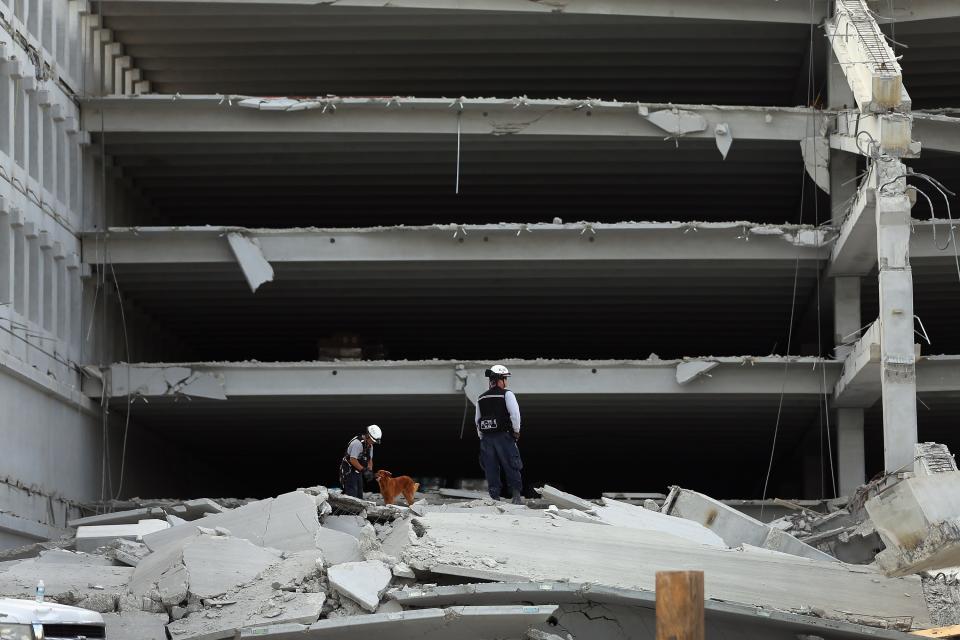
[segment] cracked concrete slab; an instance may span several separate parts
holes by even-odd
[[[140,508],[96,515],[73,519],[68,521],[68,526],[72,527],[104,525],[136,524],[142,520],[151,518],[164,519],[166,514],[163,509],[156,507],[149,508]]]
[[[929,621],[920,581],[915,578],[891,579],[868,567],[821,562],[771,551],[760,554],[695,544],[658,532],[565,521],[514,518],[509,516],[429,514],[416,519],[426,533],[407,548],[400,559],[419,570],[442,572],[446,565],[488,572],[522,576],[529,580],[569,579],[574,582],[590,582],[635,589],[653,589],[656,570],[701,570],[714,577],[706,585],[708,597],[734,602],[789,610],[804,607],[818,607],[828,611],[853,611],[880,616],[907,616],[922,624]],[[483,566],[481,558],[499,556],[505,561],[495,569]]]
[[[168,620],[168,615],[138,611],[125,611],[118,614],[102,614],[106,627],[106,636],[111,640],[167,640],[166,627]]]
[[[169,624],[167,629],[175,640],[216,640],[237,637],[243,628],[257,628],[267,625],[311,624],[319,619],[326,597],[320,588],[322,561],[320,551],[293,552],[289,557],[279,560],[246,584],[231,590],[202,610],[194,612]]]
[[[489,607],[452,607],[445,609],[428,609],[398,613],[373,614],[365,616],[323,620],[307,627],[292,626],[242,631],[240,638],[264,637],[273,640],[306,640],[323,639],[350,640],[354,638],[366,640],[377,635],[395,640],[489,640],[493,638],[505,640],[522,640],[529,628],[544,623],[557,609],[553,606],[493,606]]]
[[[61,551],[13,563],[0,573],[0,596],[19,598],[34,598],[37,582],[42,579],[45,584],[46,598],[56,603],[78,606],[102,613],[117,611],[120,600],[126,595],[127,585],[135,569],[123,566],[113,566],[104,558]]]
[[[318,517],[317,504],[315,497],[301,491],[294,491],[277,497],[249,503],[236,509],[206,516],[190,523],[145,536],[144,541],[154,552],[167,545],[191,536],[198,526],[213,528],[220,526],[227,528],[234,537],[246,539],[256,545],[288,551],[298,551],[316,549],[316,534],[321,529]]]
[[[655,595],[653,591],[634,590],[590,584],[578,584],[566,582],[520,582],[439,586],[435,585],[415,586],[389,591],[386,596],[407,607],[489,606],[519,604],[557,604],[558,609],[554,616],[558,623],[539,628],[565,637],[568,632],[577,640],[655,640]],[[798,638],[867,639],[907,640],[910,636],[904,633],[840,621],[824,620],[800,614],[712,600],[706,600],[705,607],[707,637],[742,640],[794,640]]]

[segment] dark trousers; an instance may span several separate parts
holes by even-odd
[[[522,482],[521,471],[523,466],[519,450],[516,442],[511,434],[506,432],[485,433],[480,442],[480,462],[486,477],[489,495],[495,500],[500,498],[502,489],[501,470],[505,473],[508,486],[514,495],[519,495],[522,488]]]
[[[344,494],[361,499],[363,498],[363,481],[362,474],[352,468],[352,466],[345,463],[341,463],[340,476],[343,492]]]

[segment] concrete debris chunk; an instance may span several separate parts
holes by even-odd
[[[865,508],[886,548],[876,556],[876,563],[890,576],[901,576],[928,570],[960,565],[960,471],[945,471],[928,475],[921,475],[904,479],[866,501]]]
[[[136,611],[127,611],[117,614],[104,614],[103,616],[106,627],[106,637],[110,640],[166,640],[166,625],[168,621],[168,615]]]
[[[692,521],[705,527],[719,536],[728,547],[737,547],[745,544],[826,562],[835,562],[836,558],[800,541],[776,527],[772,527],[705,495],[678,487],[672,487],[663,507],[663,513]]]
[[[228,596],[207,602],[210,606],[195,611],[168,624],[167,629],[175,640],[213,640],[239,637],[242,629],[256,629],[252,635],[261,635],[262,626],[307,625],[317,621],[321,614],[326,598],[320,587],[322,563],[319,551],[292,552],[289,557],[279,560],[261,574],[259,578],[230,592]]]
[[[154,551],[191,536],[197,525],[212,529],[218,526],[226,527],[236,537],[246,539],[256,545],[288,551],[312,550],[316,548],[315,536],[320,527],[315,499],[305,492],[295,491],[277,497],[249,503],[236,509],[206,516],[193,522],[193,526],[177,526],[144,537],[144,542]]]
[[[363,560],[360,541],[352,535],[335,530],[321,527],[315,532],[314,541],[314,546],[322,551],[324,559],[328,565],[335,565]]]
[[[78,551],[92,552],[100,547],[110,545],[115,539],[123,539],[141,542],[147,535],[170,528],[170,524],[164,520],[152,519],[144,519],[135,524],[81,526],[77,529],[75,545]]]
[[[150,519],[164,519],[166,514],[164,510],[158,507],[142,508],[114,512],[90,516],[69,520],[67,524],[71,527],[111,525],[138,524],[141,520]]]
[[[379,605],[381,597],[389,585],[391,578],[391,570],[381,561],[365,561],[359,562],[344,563],[331,567],[328,571],[328,576],[331,586],[341,594],[348,597],[368,611],[372,612],[376,610]]]
[[[582,499],[574,495],[559,490],[546,484],[545,486],[536,490],[542,497],[545,501],[562,509],[574,509],[584,511],[589,511],[593,509],[597,506],[595,503]]]
[[[334,515],[325,517],[321,526],[326,528],[346,533],[360,540],[364,526],[368,524],[366,519],[356,515]]]
[[[151,552],[149,550],[144,543],[130,541],[125,539],[116,539],[111,544],[105,553],[105,557],[135,568],[143,558]]]
[[[925,475],[931,475],[958,470],[954,457],[946,445],[930,442],[915,444],[914,474],[918,476]]]

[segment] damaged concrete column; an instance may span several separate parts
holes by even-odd
[[[841,408],[836,410],[837,457],[838,491],[841,496],[851,496],[866,479],[864,445],[864,410],[859,408]]]
[[[907,195],[906,168],[901,161],[887,158],[877,162],[878,180],[876,213],[879,296],[879,319],[881,359],[882,366],[881,375],[885,471],[911,470],[917,438],[916,383],[914,337],[913,290],[912,274],[909,261],[910,223],[911,204]]]

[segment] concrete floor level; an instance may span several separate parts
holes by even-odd
[[[123,495],[272,494],[332,479],[344,442],[363,425],[377,421],[387,433],[380,460],[393,470],[452,483],[480,476],[469,418],[487,363],[508,361],[523,408],[528,479],[591,495],[606,491],[659,491],[676,482],[721,497],[759,498],[772,457],[769,495],[799,498],[848,493],[868,477],[909,464],[915,440],[936,440],[960,450],[953,425],[960,385],[955,315],[960,276],[948,189],[960,189],[960,83],[953,64],[960,55],[960,10],[952,0],[733,0],[572,0],[562,3],[519,0],[342,0],[327,4],[304,0],[0,0],[0,456],[0,547],[62,528],[79,503]],[[328,361],[345,339],[363,361]],[[192,474],[167,473],[172,460]]]

